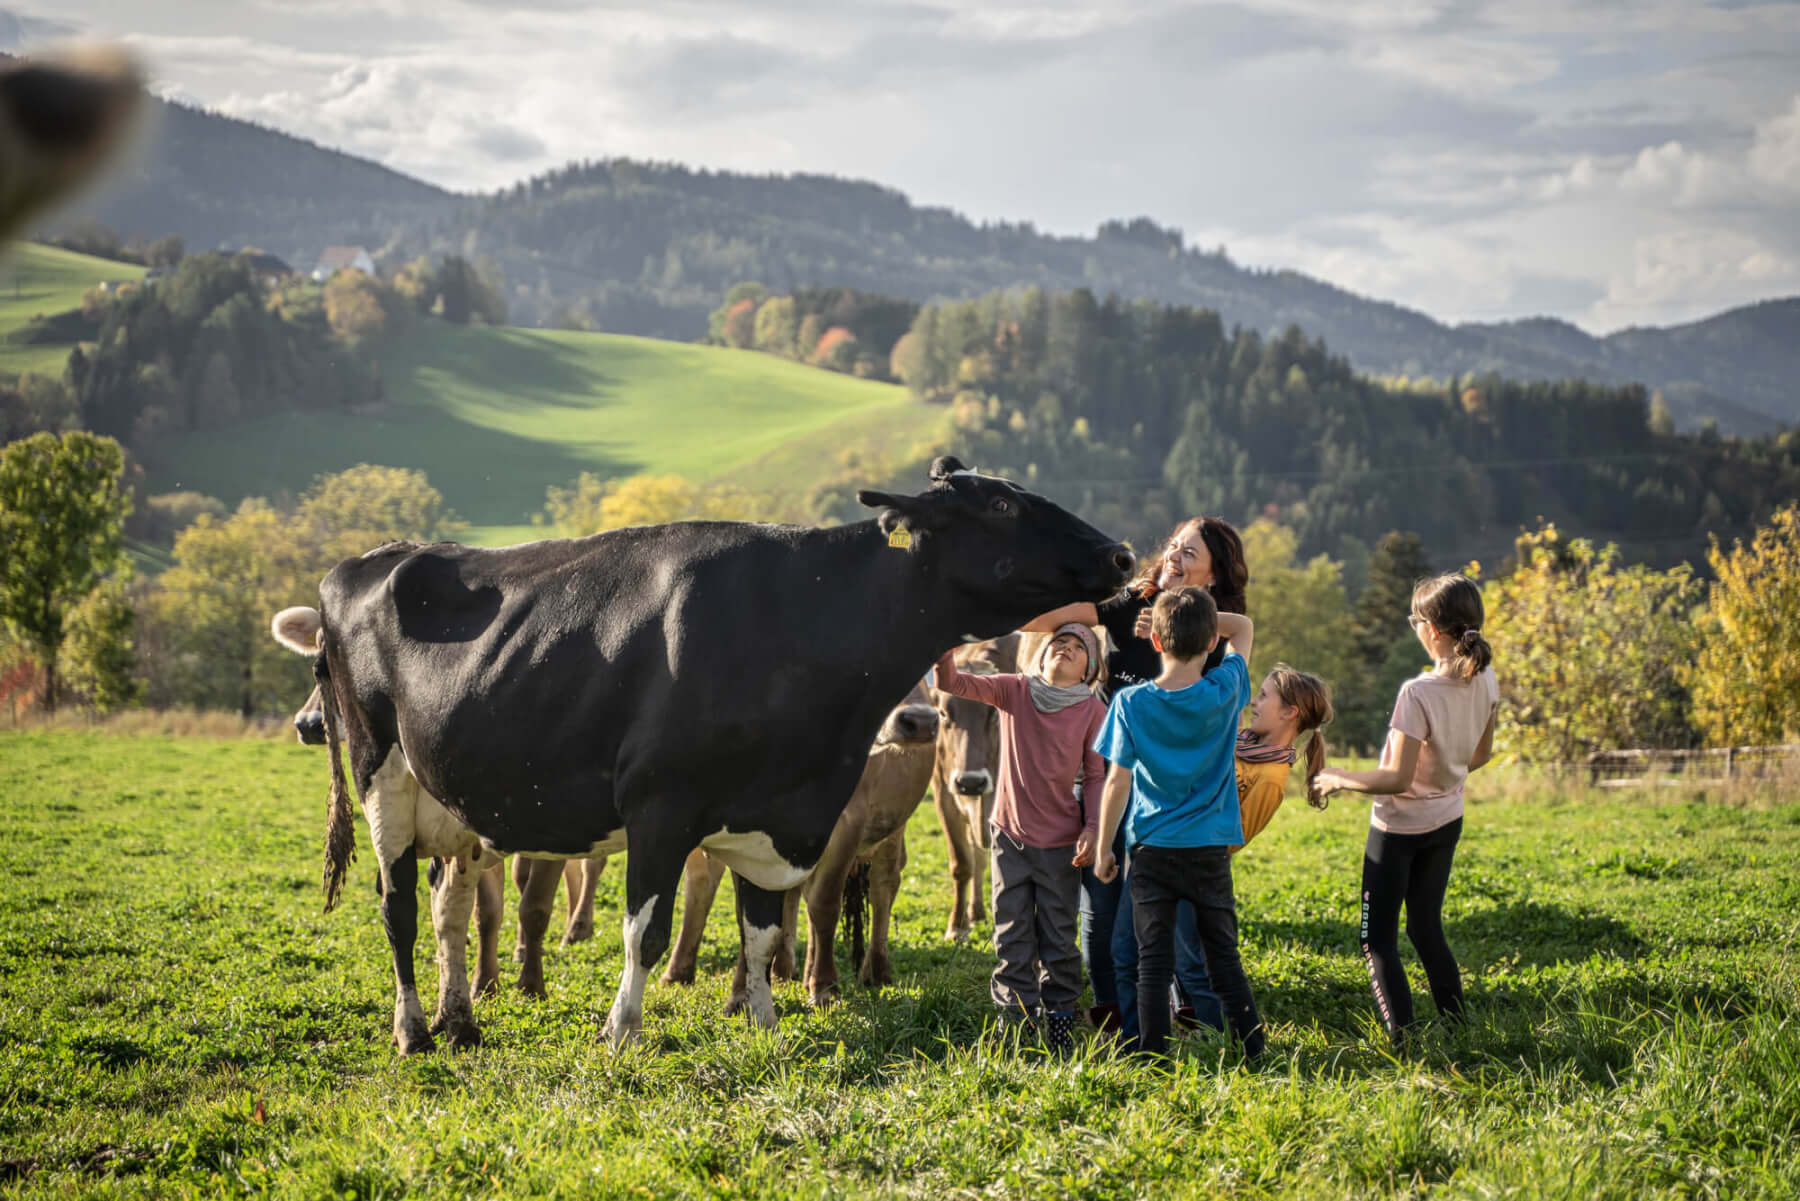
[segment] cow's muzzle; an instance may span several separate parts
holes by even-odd
[[[297,714],[293,720],[299,742],[304,745],[313,746],[325,745],[326,741],[325,727],[322,711],[315,710]]]

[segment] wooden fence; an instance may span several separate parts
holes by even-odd
[[[1784,774],[1800,757],[1800,745],[1782,745],[1686,750],[1630,749],[1594,752],[1585,763],[1591,785],[1601,787],[1677,785],[1699,780],[1761,779]]]

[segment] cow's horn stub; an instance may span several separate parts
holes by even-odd
[[[928,471],[928,478],[935,483],[948,479],[953,473],[969,470],[957,457],[947,455],[938,457],[932,462]]]

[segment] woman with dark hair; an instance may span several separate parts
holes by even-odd
[[[1112,649],[1107,656],[1106,697],[1122,688],[1158,677],[1162,662],[1149,637],[1149,614],[1159,592],[1189,586],[1207,589],[1220,612],[1244,614],[1248,572],[1241,539],[1234,527],[1219,517],[1197,516],[1178,524],[1158,556],[1146,558],[1141,575],[1116,597],[1098,604],[1079,602],[1042,615],[1022,628],[1027,632],[1050,632],[1068,622],[1104,627],[1111,637]],[[1083,870],[1080,924],[1083,958],[1094,992],[1093,1021],[1103,1029],[1117,1029],[1122,1019],[1135,1025],[1135,1003],[1122,1004],[1115,965],[1114,938],[1116,928],[1129,962],[1135,962],[1135,943],[1129,920],[1118,927],[1117,917],[1126,882],[1123,871],[1110,883],[1100,881],[1090,865]],[[1204,1004],[1211,996],[1197,952],[1197,940],[1181,937],[1194,931],[1192,910],[1177,917],[1177,979],[1190,1004]],[[1210,671],[1224,657],[1223,639],[1204,665]],[[1122,827],[1113,850],[1118,861],[1125,862]],[[1127,990],[1135,996],[1135,985],[1127,981]]]

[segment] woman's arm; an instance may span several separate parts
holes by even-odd
[[[1308,790],[1311,797],[1321,799],[1340,791],[1350,791],[1375,795],[1391,795],[1404,791],[1413,780],[1421,744],[1420,740],[1391,728],[1382,758],[1384,766],[1374,771],[1354,772],[1331,770],[1322,771]]]
[[[1482,737],[1469,762],[1468,770],[1473,771],[1487,764],[1492,759],[1493,743],[1496,728],[1497,710],[1490,714],[1490,718]]]
[[[1092,626],[1100,624],[1097,608],[1092,602],[1075,602],[1036,617],[1019,629],[1024,633],[1051,633],[1061,625],[1071,622]]]

